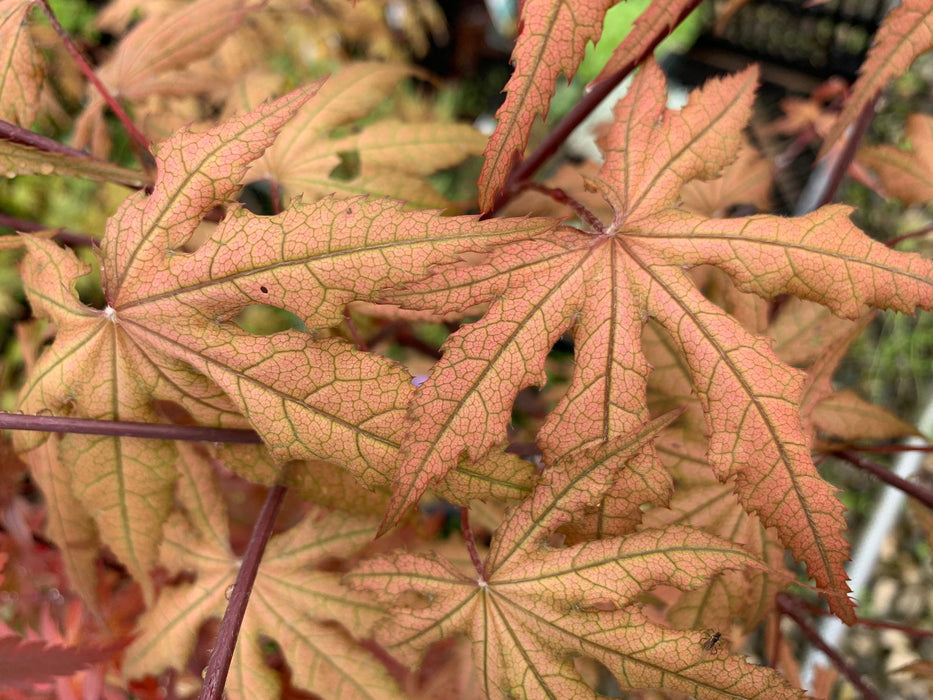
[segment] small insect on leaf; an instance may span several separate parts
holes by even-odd
[[[705,651],[712,654],[716,654],[723,647],[720,643],[723,639],[721,632],[714,632],[709,630],[701,643],[704,650]]]

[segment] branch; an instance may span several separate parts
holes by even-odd
[[[95,87],[122,124],[131,138],[142,154],[143,167],[149,167],[154,163],[154,159],[149,149],[149,141],[139,130],[116,99],[103,84],[62,27],[47,0],[38,0],[39,4],[59,38],[82,72]]]
[[[172,440],[245,444],[262,444],[262,439],[254,431],[246,429],[230,429],[168,424],[157,424],[138,422],[101,420],[43,415],[30,415],[6,413],[0,412],[0,429],[5,429],[62,433],[71,433]]]
[[[55,153],[88,160],[103,162],[87,153],[70,147],[50,138],[0,119],[0,138],[41,150],[45,152]]]
[[[824,189],[817,201],[816,209],[832,202],[845,174],[855,157],[858,147],[862,140],[874,117],[876,105],[880,97],[880,93],[870,100],[865,106],[854,123],[844,146],[836,158],[828,163],[828,171],[826,175]]]
[[[262,556],[272,533],[272,529],[288,488],[277,484],[271,488],[253,530],[242,560],[228,605],[221,623],[214,649],[205,672],[205,679],[198,700],[221,700],[222,695],[240,629]]]
[[[534,151],[534,152],[510,172],[502,191],[498,194],[491,210],[483,215],[482,220],[493,216],[524,188],[525,184],[540,167],[555,154],[573,131],[634,69],[651,55],[656,47],[699,5],[701,0],[691,0],[666,30],[658,34],[639,56],[631,61],[614,74],[593,86]]]
[[[871,474],[881,481],[902,491],[906,494],[914,498],[927,507],[933,509],[933,492],[917,483],[903,478],[893,473],[889,469],[850,450],[842,450],[833,454],[858,468]]]
[[[920,237],[933,232],[933,225],[929,225],[919,229],[897,236],[885,241],[885,245],[892,248],[896,246],[902,242],[916,237]]]
[[[472,562],[481,582],[485,582],[487,578],[485,567],[477,551],[475,539],[472,529],[469,522],[469,507],[460,507],[460,518],[461,530]]]
[[[45,226],[40,223],[5,215],[0,213],[0,227],[6,227],[22,233],[32,233],[40,231],[50,230],[50,227]],[[98,245],[98,240],[87,234],[82,234],[70,231],[61,227],[54,235],[53,239],[65,245],[73,246],[78,245],[86,245],[92,247]]]
[[[779,610],[794,621],[811,644],[822,652],[827,657],[840,673],[846,677],[860,693],[865,700],[882,700],[874,689],[867,685],[864,679],[856,672],[854,668],[843,659],[840,653],[828,645],[805,617],[803,608],[797,599],[783,592],[777,595],[776,600]]]

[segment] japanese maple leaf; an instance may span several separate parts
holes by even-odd
[[[343,629],[328,621],[338,619],[357,634],[365,634],[382,612],[376,604],[341,585],[339,573],[315,570],[315,565],[326,559],[350,556],[373,537],[376,520],[315,509],[289,530],[272,538],[267,546],[251,594],[226,685],[227,697],[247,699],[280,697],[281,679],[264,661],[265,636],[277,641],[292,671],[291,682],[302,689],[335,698],[402,698],[401,693],[384,668]],[[180,449],[178,497],[185,512],[169,519],[160,558],[171,571],[192,571],[197,578],[193,582],[163,589],[155,606],[138,623],[141,633],[127,651],[124,672],[130,677],[161,673],[168,668],[181,668],[196,646],[199,627],[208,619],[222,617],[241,562],[230,546],[227,511],[208,462],[189,446]]]
[[[572,331],[577,365],[568,391],[538,434],[543,454],[550,461],[629,431],[646,420],[645,383],[649,368],[640,350],[641,330],[649,316],[663,329],[686,364],[703,409],[710,438],[709,461],[721,480],[733,478],[743,506],[777,529],[782,542],[807,564],[818,585],[830,592],[834,610],[851,622],[852,604],[844,597],[846,546],[841,506],[813,466],[798,410],[803,375],[778,361],[767,340],[752,334],[701,294],[684,269],[710,263],[728,274],[740,290],[768,298],[788,293],[822,303],[841,316],[856,317],[871,305],[911,312],[915,306],[933,307],[933,263],[891,250],[870,240],[849,221],[849,208],[831,205],[799,219],[759,216],[728,220],[708,219],[676,208],[679,189],[688,179],[714,177],[738,152],[755,90],[755,69],[707,84],[679,113],[665,109],[665,79],[654,62],[646,63],[615,111],[615,121],[601,145],[606,159],[593,184],[614,208],[613,220],[593,233],[567,227],[493,248],[481,264],[443,267],[422,282],[386,295],[400,305],[443,312],[491,302],[485,317],[452,335],[428,382],[419,388],[387,524],[399,516],[465,452],[476,459],[500,439],[518,388],[544,384],[543,360],[555,341],[566,331]],[[636,472],[647,473],[661,469],[649,448]],[[650,491],[633,495],[634,508]]]
[[[154,95],[181,95],[204,94],[216,86],[207,77],[185,70],[191,63],[212,53],[241,23],[247,12],[257,9],[258,5],[250,5],[244,0],[197,0],[192,3],[174,7],[172,12],[160,16],[148,17],[139,22],[118,45],[114,54],[97,72],[99,78],[115,97],[137,104]],[[104,132],[103,113],[106,103],[97,90],[92,88],[89,101],[75,124],[75,146],[79,148],[93,142],[95,154],[105,157],[109,148]]]
[[[514,160],[524,154],[535,117],[547,115],[557,76],[562,74],[570,81],[582,62],[586,43],[599,41],[605,14],[616,2],[612,0],[527,0],[521,4],[518,37],[511,57],[515,68],[504,90],[507,98],[496,113],[497,125],[484,151],[484,164],[478,181],[480,209],[484,211],[492,210],[496,196],[505,185]],[[640,58],[663,38],[678,22],[678,18],[696,4],[695,0],[654,0],[636,22],[630,34],[615,50],[599,80]]]
[[[933,6],[926,0],[903,0],[888,13],[875,33],[872,46],[860,70],[860,74],[842,111],[823,143],[820,156],[825,156],[835,143],[852,124],[870,101],[883,90],[890,80],[905,73],[917,57],[933,48]]]
[[[0,118],[26,128],[30,127],[36,115],[44,72],[42,57],[33,43],[28,26],[27,17],[34,4],[31,0],[0,0]]]
[[[362,127],[357,133],[332,137],[332,131],[346,128],[385,101],[405,78],[419,74],[408,65],[387,63],[355,63],[343,67],[322,88],[314,101],[305,106],[283,130],[276,142],[253,166],[246,180],[268,179],[285,187],[287,193],[316,198],[332,193],[341,196],[368,194],[403,199],[420,208],[447,206],[447,202],[425,178],[437,171],[457,165],[467,157],[481,153],[487,139],[479,132],[467,124],[430,122],[404,123],[394,119],[384,119]],[[332,173],[349,153],[359,159],[359,172],[348,178],[334,177]]]
[[[298,202],[276,217],[257,216],[235,205],[205,244],[190,252],[184,249],[206,212],[226,203],[239,190],[246,168],[274,141],[277,132],[320,87],[319,82],[202,133],[184,129],[156,149],[157,176],[151,194],[134,192],[109,221],[100,251],[105,309],[92,309],[81,303],[74,285],[89,269],[70,252],[45,239],[27,238],[21,277],[35,314],[55,321],[58,336],[39,360],[19,399],[21,410],[110,420],[161,421],[151,405],[155,399],[177,403],[199,423],[221,427],[255,427],[278,460],[319,459],[339,465],[369,487],[389,485],[394,473],[404,413],[413,390],[408,372],[388,359],[360,352],[344,342],[295,331],[260,337],[242,330],[231,320],[249,304],[267,304],[293,311],[313,330],[340,324],[347,302],[372,295],[372,289],[417,278],[430,266],[504,235],[522,237],[554,227],[553,220],[477,221],[475,217],[442,217],[437,211],[404,212],[401,201],[360,199]],[[146,587],[156,557],[161,527],[171,508],[176,452],[172,442],[70,434],[59,442],[59,458],[70,467],[78,499],[97,524],[101,538]],[[464,498],[478,480],[493,488],[489,496],[521,497],[525,487],[510,482],[520,474],[527,484],[531,466],[499,451],[484,468],[471,465],[461,472]],[[18,449],[35,448],[41,437],[19,433]]]
[[[648,621],[636,606],[639,594],[660,584],[692,589],[722,570],[758,565],[751,556],[721,539],[689,528],[674,527],[558,548],[551,547],[553,532],[570,522],[576,512],[596,503],[618,475],[617,461],[629,459],[670,420],[670,415],[548,467],[531,496],[511,511],[493,536],[489,553],[475,578],[464,574],[443,556],[395,552],[364,561],[347,579],[351,587],[371,591],[389,606],[391,614],[376,632],[377,641],[412,664],[432,642],[454,635],[466,635],[472,642],[474,667],[486,697],[559,698],[597,697],[575,668],[574,657],[590,657],[606,666],[626,689],[662,689],[702,698],[801,698],[772,670],[750,665],[742,657],[713,655],[704,649],[702,634],[666,629]]]

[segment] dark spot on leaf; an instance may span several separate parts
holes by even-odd
[[[263,294],[267,294],[268,292],[268,291],[267,287],[261,285],[260,290]]]
[[[346,211],[347,216],[348,215],[352,215],[353,211],[352,208],[348,208]]]

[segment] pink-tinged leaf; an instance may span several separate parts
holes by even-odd
[[[89,605],[96,600],[97,578],[97,559],[100,547],[100,543],[95,523],[84,503],[79,499],[69,467],[61,458],[60,437],[53,436],[23,457],[29,465],[31,477],[43,492],[46,505],[46,535],[58,546],[70,587]]]
[[[154,242],[161,256],[186,242],[205,212],[237,190],[247,159],[257,157],[274,138],[276,126],[280,126],[309,95],[301,90],[203,136],[182,132],[159,160],[160,173],[150,198],[141,191],[129,198],[109,223],[103,245],[102,277],[109,306],[104,311],[87,307],[77,298],[76,281],[89,270],[70,252],[45,239],[24,238],[29,253],[22,264],[23,284],[36,316],[51,318],[58,328],[55,342],[43,353],[19,398],[24,411],[100,419],[161,422],[151,407],[153,397],[178,403],[199,420],[237,428],[247,425],[226,396],[203,376],[195,376],[177,360],[158,356],[153,347],[118,318],[126,298],[122,289],[159,279],[159,271],[152,268]],[[162,525],[172,508],[175,452],[171,442],[69,434],[61,440],[58,458],[69,465],[77,497],[94,520],[101,536],[151,596],[150,571],[155,563]],[[17,434],[17,449],[29,449],[42,442],[43,434]]]
[[[364,635],[380,613],[380,608],[339,584],[339,574],[315,569],[316,564],[329,558],[350,556],[373,536],[375,520],[314,509],[292,528],[272,538],[264,554],[250,598],[226,686],[226,694],[235,700],[278,696],[281,692],[281,677],[264,662],[263,650],[269,637],[277,641],[292,671],[292,682],[302,689],[336,698],[366,700],[401,698],[401,693],[386,673],[346,630],[326,623],[335,618],[354,634]],[[176,513],[167,524],[161,560],[171,571],[186,570],[196,573],[195,581],[163,589],[155,606],[140,620],[140,634],[127,651],[124,671],[128,677],[161,673],[167,668],[182,668],[197,644],[198,629],[203,622],[223,615],[240,563],[229,542],[227,510],[208,462],[193,447],[181,446],[178,467],[181,475],[178,492],[185,515]]]
[[[0,118],[26,128],[31,126],[37,112],[44,73],[42,57],[33,43],[29,29],[28,15],[35,3],[31,0],[0,0]]]
[[[413,390],[407,373],[390,360],[361,352],[336,340],[318,340],[309,333],[290,332],[260,337],[242,330],[231,320],[250,304],[276,305],[298,314],[312,329],[340,323],[347,302],[374,297],[374,289],[418,278],[433,264],[455,260],[461,251],[481,250],[488,240],[528,236],[555,226],[551,220],[477,221],[476,217],[443,217],[437,212],[405,212],[401,202],[357,198],[295,205],[276,217],[263,217],[233,205],[208,240],[193,246],[192,236],[206,213],[232,199],[248,166],[274,141],[276,132],[320,87],[316,83],[201,134],[185,128],[155,150],[158,172],[151,194],[136,192],[110,220],[100,250],[105,309],[88,308],[77,297],[75,282],[88,271],[71,252],[41,238],[27,237],[22,277],[35,314],[55,321],[58,336],[42,356],[20,398],[23,411],[104,419],[160,422],[152,401],[176,402],[200,423],[220,427],[247,427],[250,420],[279,460],[319,459],[340,465],[369,487],[386,487],[393,477],[405,408]],[[60,445],[81,502],[94,519],[102,537],[150,594],[149,574],[172,502],[174,446],[167,442],[70,435]],[[500,451],[480,465],[468,465],[449,486],[452,497],[461,503],[487,485],[495,497],[519,498],[527,492],[534,467]],[[18,449],[31,449],[43,440],[42,434],[18,434]]]
[[[690,179],[716,177],[738,154],[755,87],[754,70],[711,82],[692,97],[682,113],[664,109],[664,76],[649,62],[636,77],[630,91],[615,109],[616,119],[602,142],[608,156],[593,184],[614,208],[613,221],[591,233],[565,226],[524,240],[505,240],[476,264],[439,265],[429,278],[386,293],[386,299],[405,307],[445,314],[489,302],[484,318],[451,335],[429,380],[420,387],[411,408],[412,423],[403,443],[403,459],[386,523],[391,524],[464,454],[475,460],[503,439],[515,393],[524,386],[543,384],[543,361],[553,342],[572,329],[578,361],[567,394],[539,431],[542,451],[550,461],[629,430],[645,421],[647,364],[640,344],[645,320],[654,318],[697,393],[711,437],[708,459],[720,480],[734,479],[742,504],[779,532],[782,542],[804,561],[842,619],[854,619],[844,571],[848,548],[841,505],[815,470],[800,413],[804,374],[780,363],[767,340],[744,329],[739,319],[761,332],[761,313],[733,302],[736,317],[704,298],[685,269],[712,264],[740,290],[766,299],[789,293],[826,305],[836,313],[853,318],[872,306],[907,311],[933,307],[933,264],[918,257],[892,251],[866,237],[848,221],[849,208],[833,206],[796,219],[763,216],[724,220],[703,218],[675,208],[681,187]],[[639,468],[647,473],[662,468],[648,447]]]
[[[353,588],[371,592],[392,611],[375,633],[378,642],[408,662],[415,662],[432,642],[454,635],[466,635],[472,642],[474,667],[486,696],[597,698],[571,662],[574,656],[591,656],[616,676],[623,690],[662,689],[706,697],[799,698],[802,694],[789,688],[773,671],[749,665],[738,656],[706,654],[701,634],[664,629],[648,621],[636,608],[639,593],[660,584],[694,589],[722,570],[761,566],[754,559],[721,539],[683,527],[594,541],[563,548],[548,546],[555,529],[571,521],[579,509],[599,501],[618,473],[617,459],[634,456],[674,416],[667,416],[637,430],[545,469],[542,482],[528,499],[511,511],[495,534],[480,578],[469,577],[440,555],[394,552],[365,561],[346,579]]]
[[[860,74],[842,111],[823,143],[819,157],[825,156],[833,145],[854,122],[858,116],[874,97],[880,93],[892,79],[905,73],[917,57],[933,48],[933,6],[926,0],[904,0],[890,11],[875,34],[872,46],[860,70]]]
[[[653,0],[639,18],[635,21],[631,30],[626,37],[617,47],[599,75],[593,82],[594,84],[607,78],[627,66],[644,59],[646,53],[656,46],[668,34],[699,4],[696,0]]]
[[[925,205],[933,200],[933,118],[927,115],[913,114],[908,117],[905,135],[910,145],[910,150],[905,151],[890,145],[877,146],[861,149],[858,154],[858,162],[878,174],[884,192],[900,199],[908,205],[913,204]]]
[[[496,115],[498,122],[484,153],[485,159],[478,183],[480,209],[485,212],[492,208],[495,197],[505,184],[515,158],[523,155],[528,142],[528,137],[536,116],[546,116],[557,78],[562,74],[570,81],[582,61],[586,43],[599,41],[605,12],[615,3],[611,0],[526,0],[521,7],[519,35],[512,56],[515,69],[505,88],[506,98]]]

